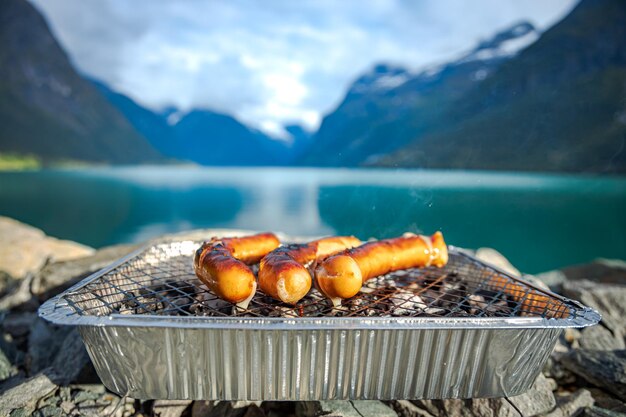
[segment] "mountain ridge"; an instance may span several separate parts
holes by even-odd
[[[376,165],[402,167],[551,171],[601,173],[626,173],[626,152],[623,147],[626,140],[626,45],[621,39],[626,39],[626,3],[615,0],[583,0],[561,21],[545,32],[538,41],[527,48],[513,61],[505,62],[494,76],[486,80],[481,87],[471,91],[447,111],[443,119],[450,121],[446,128],[423,135],[404,148],[377,161]]]
[[[335,110],[325,117],[314,139],[314,148],[299,161],[304,165],[341,165],[356,166],[375,161],[379,156],[390,152],[409,142],[414,137],[431,128],[442,111],[476,83],[484,80],[505,61],[516,54],[514,50],[485,57],[475,56],[479,51],[496,51],[503,43],[538,32],[531,23],[522,21],[500,31],[459,57],[447,63],[427,68],[413,74],[404,68],[381,64],[375,65],[370,72],[362,75],[350,86],[344,99]],[[380,88],[382,78],[383,84],[389,88]],[[340,138],[351,138],[347,142]]]
[[[220,166],[247,166],[286,165],[307,146],[308,137],[294,126],[289,127],[296,133],[292,145],[266,135],[260,131],[249,127],[230,115],[203,108],[195,108],[183,113],[173,107],[167,108],[160,112],[153,111],[142,106],[127,96],[113,90],[101,81],[92,80],[105,97],[122,112],[134,127],[147,138],[150,143],[163,154],[171,158],[190,161],[205,165]],[[176,121],[171,120],[172,115],[176,115]]]
[[[128,122],[120,113],[103,98],[95,88],[75,71],[67,55],[52,35],[46,21],[32,5],[24,0],[4,0],[0,5],[0,151],[36,155],[45,162],[68,159],[104,163],[142,163],[162,161],[162,157]]]

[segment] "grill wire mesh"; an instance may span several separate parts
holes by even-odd
[[[187,241],[154,246],[85,285],[63,296],[73,314],[99,316],[116,314],[129,315],[241,317],[483,317],[520,317],[575,318],[581,313],[564,302],[499,272],[463,253],[451,251],[449,263],[443,268],[420,268],[396,272],[368,281],[358,295],[343,302],[340,307],[334,307],[315,288],[294,307],[275,300],[258,291],[246,310],[216,297],[196,277],[193,270],[192,257],[200,242]]]

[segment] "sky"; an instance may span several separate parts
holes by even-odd
[[[494,33],[522,20],[528,20],[541,30],[545,30],[565,16],[576,5],[576,0],[345,0],[191,1],[155,0],[31,0],[46,17],[53,31],[79,71],[102,81],[141,104],[156,111],[172,105],[184,111],[194,108],[208,109],[232,115],[244,123],[278,137],[285,137],[284,125],[297,123],[312,131],[318,127],[322,117],[332,111],[342,100],[351,82],[378,63],[398,64],[414,71],[457,57]]]

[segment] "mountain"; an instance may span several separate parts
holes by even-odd
[[[283,141],[271,138],[261,132],[246,126],[231,116],[204,109],[196,109],[184,113],[173,107],[168,107],[159,112],[155,112],[142,106],[124,94],[114,91],[101,81],[93,80],[94,84],[101,92],[156,149],[170,158],[192,161],[204,165],[258,166],[271,165],[284,165],[293,160],[295,152],[301,152],[306,143],[306,133],[293,126],[294,131],[293,135],[299,135],[292,147]]]
[[[43,161],[76,160],[109,163],[137,163],[159,161],[163,158],[131,125],[122,114],[105,99],[92,84],[78,75],[68,58],[51,33],[45,19],[25,0],[3,0],[0,4],[0,152],[38,155]]]
[[[524,47],[536,40],[540,34],[529,22],[520,22],[482,42],[474,49],[449,63],[435,66],[414,74],[404,68],[383,64],[375,66],[371,71],[358,78],[350,87],[344,99],[337,109],[323,119],[319,130],[313,139],[314,147],[300,161],[306,165],[358,165],[375,161],[380,157],[406,144],[416,137],[436,127],[441,113],[475,85],[480,83]]]
[[[313,143],[313,139],[314,133],[307,130],[302,126],[298,124],[291,124],[284,127],[285,131],[291,136],[290,154],[289,161],[292,162],[303,156],[305,153],[309,152]]]
[[[163,114],[158,114],[140,105],[130,98],[109,88],[106,84],[97,80],[89,79],[101,93],[118,111],[122,113],[132,126],[148,140],[152,146],[164,155],[171,157],[176,153],[176,148],[173,136],[173,131],[166,119],[175,112],[175,109],[166,109]]]
[[[207,110],[193,110],[182,117],[173,127],[178,149],[178,157],[183,157],[205,165],[245,165],[258,166],[283,164],[282,158],[286,146],[283,142],[272,139],[260,132],[249,128],[230,116]]]
[[[446,128],[427,132],[406,147],[380,161],[381,166],[416,166],[434,168],[447,168],[626,173],[626,30],[626,2],[619,0],[583,0],[566,18],[546,32],[539,40],[500,68],[495,74],[448,109],[444,118],[450,123]]]

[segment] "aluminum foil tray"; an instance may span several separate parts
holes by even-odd
[[[458,398],[514,396],[530,388],[564,328],[594,325],[601,319],[596,311],[541,289],[480,262],[461,249],[450,247],[450,263],[444,268],[424,268],[398,272],[366,282],[363,292],[336,309],[314,290],[294,307],[279,303],[259,292],[245,311],[216,298],[193,274],[192,257],[200,242],[186,241],[154,245],[133,253],[46,302],[38,311],[41,317],[58,324],[78,325],[90,356],[103,383],[115,393],[143,399],[285,400]]]

